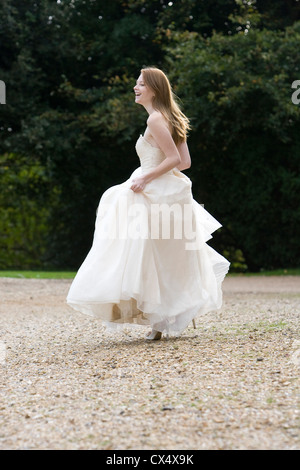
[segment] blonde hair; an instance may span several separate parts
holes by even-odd
[[[188,129],[190,131],[189,119],[184,115],[176,101],[176,98],[172,90],[169,80],[162,70],[155,67],[146,67],[141,70],[145,84],[152,89],[155,94],[153,101],[153,106],[156,110],[160,111],[170,125],[171,127],[171,134],[176,145],[179,143],[186,141]]]

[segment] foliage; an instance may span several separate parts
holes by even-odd
[[[6,154],[0,158],[0,185],[1,189],[0,198],[0,270],[9,266],[13,268],[21,266],[25,268],[31,266],[43,268],[45,261],[48,225],[48,220],[50,208],[54,204],[55,196],[55,188],[51,194],[45,170],[38,161],[29,165],[25,158],[14,154]]]
[[[290,102],[292,80],[299,79],[297,56],[299,7],[290,0],[263,1],[225,0],[198,2],[191,0],[116,0],[108,2],[97,0],[0,0],[0,78],[7,84],[7,104],[0,107],[1,194],[0,199],[0,267],[55,267],[76,269],[86,254],[92,240],[96,207],[105,188],[123,181],[137,165],[134,142],[145,125],[146,113],[134,104],[132,88],[142,66],[154,64],[168,71],[194,127],[190,140],[194,164],[189,173],[193,181],[195,196],[222,221],[224,228],[214,239],[217,246],[240,266],[256,267],[289,266],[300,262],[295,239],[298,233],[299,179],[297,153],[299,138],[296,133],[299,108]],[[295,234],[287,245],[285,237],[292,227]],[[12,200],[11,193],[17,193],[19,198]]]
[[[219,216],[226,228],[223,232],[226,245],[230,243],[241,248],[248,266],[252,269],[263,267],[271,269],[284,266],[299,266],[300,258],[299,238],[300,234],[300,189],[299,138],[300,109],[291,102],[291,85],[299,73],[298,48],[300,37],[300,22],[280,33],[265,30],[253,31],[229,37],[217,33],[207,40],[194,33],[179,34],[176,39],[177,46],[169,49],[169,67],[173,78],[180,76],[175,90],[182,98],[194,125],[194,131],[192,136],[194,161],[191,172],[196,189],[193,193],[204,200],[215,215]]]

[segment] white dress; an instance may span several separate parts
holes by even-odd
[[[111,187],[102,194],[97,213],[93,244],[71,285],[67,298],[67,303],[76,310],[100,319],[108,325],[121,326],[125,324],[149,325],[156,330],[170,334],[180,334],[195,317],[201,318],[208,312],[219,309],[222,304],[222,282],[229,269],[230,263],[206,243],[221,224],[192,198],[191,179],[175,168],[148,183],[142,192],[135,192],[130,189],[133,179],[159,165],[165,157],[161,150],[153,146],[141,135],[137,141],[136,148],[141,164],[124,183]]]

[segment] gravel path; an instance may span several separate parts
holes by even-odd
[[[300,306],[300,276],[275,277],[226,277],[224,284],[224,303],[222,309],[196,321],[197,328],[189,327],[180,337],[147,344],[143,338],[149,329],[139,328],[116,334],[106,331],[100,323],[73,311],[64,302],[71,280],[0,279],[0,449],[176,449],[299,449],[299,377],[300,355],[299,320]]]

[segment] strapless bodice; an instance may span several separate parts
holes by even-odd
[[[144,172],[153,168],[157,167],[165,158],[164,153],[160,149],[153,146],[141,134],[136,144],[136,149],[138,156],[140,160],[142,171]]]

